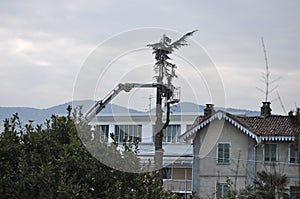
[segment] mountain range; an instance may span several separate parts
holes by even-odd
[[[19,116],[22,123],[26,123],[30,120],[33,120],[35,124],[40,124],[44,123],[46,119],[48,119],[53,115],[66,115],[67,111],[66,109],[69,105],[73,107],[77,107],[78,105],[82,105],[82,111],[85,112],[88,108],[94,104],[94,101],[90,100],[85,100],[79,101],[70,102],[51,107],[46,109],[42,109],[27,107],[0,107],[0,127],[3,127],[3,122],[6,118],[10,118],[13,114],[18,113]],[[203,113],[205,106],[189,102],[182,102],[178,104],[171,107],[171,111],[173,114],[178,113],[193,113],[197,114]],[[114,104],[109,104],[101,111],[100,115],[105,114],[103,115],[112,114],[145,114],[149,112],[147,112],[131,109]],[[259,115],[259,111],[254,111],[242,109],[228,108],[227,109],[216,107],[216,109],[222,109],[233,114],[253,116]],[[154,113],[156,109],[152,109],[151,112]]]

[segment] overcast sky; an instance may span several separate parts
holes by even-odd
[[[273,111],[277,113],[283,113],[276,91],[280,94],[281,101],[287,111],[300,105],[300,72],[299,68],[300,58],[300,2],[296,0],[242,1],[238,0],[226,1],[183,1],[179,0],[161,1],[116,1],[112,0],[108,1],[54,1],[22,0],[18,1],[0,1],[0,79],[1,89],[0,106],[27,106],[39,108],[45,108],[70,101],[74,98],[74,89],[83,68],[95,50],[105,44],[111,44],[118,36],[125,40],[126,32],[131,32],[127,43],[135,42],[131,37],[134,33],[139,33],[150,28],[168,30],[179,33],[174,37],[195,29],[200,30],[189,40],[191,45],[183,48],[198,49],[197,53],[186,56],[192,59],[196,56],[200,57],[205,53],[210,58],[217,73],[217,77],[221,79],[225,97],[222,103],[212,97],[214,89],[210,89],[212,77],[201,72],[203,84],[208,84],[207,88],[196,85],[199,77],[189,70],[183,71],[180,84],[186,84],[190,88],[191,94],[182,86],[182,99],[203,104],[212,102],[222,106],[258,110],[265,95],[256,88],[264,89],[264,85],[261,81],[261,73],[265,71],[265,62],[261,40],[262,36],[265,43],[271,75],[271,80],[280,79],[271,84],[271,88],[278,86],[269,96]],[[144,50],[145,45],[159,40],[163,33],[145,37],[145,44],[139,47],[143,50],[118,58],[118,62],[124,64],[120,68],[123,76],[114,72],[107,71],[106,78],[121,81],[140,80],[136,74],[147,74],[146,82],[151,82],[154,74],[150,74],[142,70],[143,66],[150,68],[154,61],[150,50]],[[95,99],[102,96],[94,93],[98,90],[109,91],[114,83],[110,84],[103,83],[104,79],[98,76],[96,88],[93,92]],[[137,97],[131,97],[130,107],[134,108],[135,101],[144,101],[135,108],[143,109],[148,107],[147,93]],[[173,61],[177,61],[178,68],[182,65],[187,64],[189,60],[179,59],[184,52],[179,50]],[[106,53],[113,52],[109,50],[99,56],[111,57]],[[131,62],[137,57],[146,61]],[[184,97],[198,95],[194,93],[202,93],[201,97]],[[130,68],[131,63],[140,67]],[[112,47],[117,48],[117,41]]]

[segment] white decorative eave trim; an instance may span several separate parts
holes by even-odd
[[[226,115],[225,116],[225,120],[226,120],[240,130],[247,135],[253,139],[255,139],[258,144],[258,140],[259,140],[257,135],[240,124],[231,118]]]
[[[287,141],[291,142],[295,140],[295,137],[293,136],[260,136],[260,140],[263,141]]]
[[[221,112],[218,112],[209,118],[205,120],[193,128],[189,130],[182,135],[179,136],[179,139],[182,140],[188,140],[186,139],[192,136],[199,130],[203,128],[213,121],[213,120],[218,119],[220,120],[224,118],[227,121],[233,125],[247,135],[253,139],[255,139],[258,144],[259,139],[257,135],[252,132],[237,122],[233,119],[229,117],[224,113],[220,111]]]
[[[220,120],[224,118],[224,119],[230,123],[235,127],[256,141],[256,143],[259,143],[263,141],[286,141],[291,142],[295,140],[295,137],[293,136],[259,136],[254,133],[236,121],[225,114],[224,112],[220,111],[219,111],[209,118],[205,120],[193,128],[189,130],[183,134],[179,136],[180,141],[184,141],[196,134],[198,130],[202,129],[214,120],[216,119]]]

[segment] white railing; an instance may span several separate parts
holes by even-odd
[[[164,179],[163,182],[164,189],[174,192],[183,193],[191,193],[192,191],[192,180],[188,180],[170,179]]]

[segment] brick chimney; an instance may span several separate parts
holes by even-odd
[[[206,108],[204,110],[204,117],[209,117],[215,112],[214,109],[214,104],[206,104]]]
[[[271,110],[272,110],[270,106],[271,103],[269,102],[262,102],[263,104],[261,108],[261,116],[264,117],[270,117],[271,115]]]

